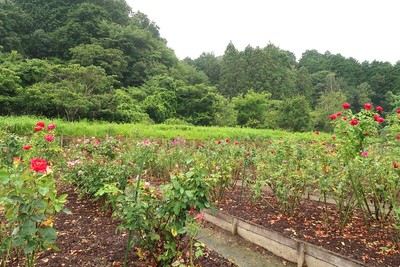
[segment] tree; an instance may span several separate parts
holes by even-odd
[[[143,109],[149,116],[153,121],[157,123],[161,123],[170,118],[174,118],[176,111],[176,96],[174,91],[161,91],[149,96],[143,101],[142,105]]]
[[[115,111],[110,114],[109,120],[118,122],[131,123],[148,123],[152,121],[147,114],[143,110],[141,107],[141,103],[137,100],[132,97],[126,90],[121,89],[117,89],[114,94],[111,101]]]
[[[176,67],[170,68],[168,72],[170,76],[177,80],[180,80],[184,82],[189,85],[205,84],[209,84],[209,81],[207,75],[202,71],[198,71],[195,67],[188,64],[184,61],[180,61],[177,65]]]
[[[271,95],[268,93],[262,92],[264,93],[257,93],[250,89],[246,94],[242,95],[242,94],[232,99],[232,103],[233,102],[238,113],[237,117],[237,121],[238,125],[248,127],[262,128],[264,124],[265,117],[267,110],[268,106],[268,102]]]
[[[32,59],[28,59],[21,61],[16,64],[14,64],[14,68],[17,74],[21,80],[21,85],[24,87],[33,85],[33,84],[41,82],[46,80],[52,73],[54,66],[50,61],[41,59],[34,58]]]
[[[217,94],[215,96],[215,100],[213,106],[213,112],[214,116],[212,121],[212,125],[219,126],[229,126],[231,127],[236,126],[237,122],[237,117],[238,113],[235,109],[235,105],[231,101],[221,95]]]
[[[279,126],[288,130],[298,132],[309,131],[311,128],[311,110],[308,103],[307,99],[303,96],[296,96],[285,100],[282,104],[282,108],[279,115],[279,123],[278,121]]]
[[[0,115],[8,115],[13,112],[13,109],[15,109],[15,101],[18,91],[21,87],[21,81],[18,75],[11,69],[5,68],[0,65]]]
[[[373,61],[371,64],[365,63],[363,65],[364,70],[368,77],[366,81],[371,87],[372,92],[371,98],[372,102],[376,105],[384,105],[385,101],[385,97],[386,93],[392,90],[397,87],[396,82],[397,78],[395,69],[389,62],[385,62]]]
[[[101,28],[101,22],[107,21],[107,22],[111,21],[110,14],[100,6],[91,3],[83,2],[74,9],[69,11],[68,15],[69,19],[66,24],[60,27],[54,32],[58,47],[59,52],[58,56],[66,59],[70,59],[69,49],[82,44],[88,44],[92,42],[92,39],[96,39],[100,37],[102,33]]]
[[[367,103],[371,102],[371,97],[373,93],[370,85],[366,82],[365,82],[355,87],[349,87],[349,90],[347,90],[347,98],[349,103],[352,103],[352,110],[357,111],[359,111],[362,107],[363,109],[364,104]]]
[[[25,44],[28,35],[32,30],[32,21],[28,14],[23,11],[14,1],[0,1],[0,43],[6,53],[15,50],[22,52],[26,49]]]
[[[199,70],[204,72],[207,76],[210,82],[210,84],[215,86],[219,83],[221,72],[221,59],[216,57],[213,53],[202,53],[199,57],[191,62],[188,62],[188,64],[193,65]]]
[[[166,46],[162,41],[153,38],[151,33],[145,29],[140,29],[137,24],[131,23],[127,26],[120,25],[103,21],[99,26],[103,36],[97,39],[95,43],[106,49],[117,49],[123,52],[124,56],[127,61],[127,68],[123,75],[123,79],[120,81],[126,86],[139,86],[144,83],[149,76],[165,73],[168,68],[176,67],[178,62],[175,55]],[[163,70],[162,66],[166,67]]]
[[[203,125],[207,126],[212,124],[214,120],[214,105],[218,97],[214,87],[207,86],[203,84],[192,85],[186,85],[178,87],[176,93],[176,99],[177,103],[176,108],[177,117],[195,125]]]
[[[218,86],[218,92],[227,97],[231,98],[245,92],[245,61],[241,55],[235,47],[231,41],[228,45],[222,58],[221,67],[221,73],[220,80]]]
[[[307,69],[310,74],[312,74],[321,71],[330,70],[329,63],[329,61],[326,56],[320,53],[316,50],[306,50],[302,55],[302,56],[299,61],[298,66],[299,68],[304,67]]]
[[[320,131],[331,132],[333,129],[332,125],[330,121],[330,114],[336,114],[340,109],[342,104],[347,101],[346,96],[343,92],[339,91],[332,91],[328,92],[322,93],[318,99],[315,109],[313,113],[313,124],[315,128]]]
[[[104,48],[100,45],[96,44],[83,44],[70,49],[71,55],[71,62],[85,66],[90,66],[92,65],[101,67],[105,70],[108,75],[117,75],[121,79],[123,74],[127,69],[127,60],[122,51],[118,49],[108,48],[109,49]]]
[[[31,86],[23,89],[19,97],[20,99],[20,109],[27,114],[43,115],[50,117],[60,116],[72,121],[83,118],[93,119],[97,119],[101,118],[103,112],[108,109],[108,103],[112,96],[114,90],[113,86],[115,82],[114,78],[106,75],[105,71],[101,68],[93,66],[85,67],[73,64],[71,65],[55,68],[46,81],[36,83]]]
[[[139,11],[137,12],[135,12],[132,17],[132,22],[137,25],[139,26],[139,28],[148,30],[152,35],[153,38],[166,42],[165,40],[161,38],[159,31],[159,28],[154,21],[150,21],[150,20],[147,15]]]
[[[305,67],[301,67],[300,69],[295,72],[296,78],[296,90],[300,95],[304,95],[309,103],[312,104],[313,102],[314,88],[312,84],[312,80],[310,75]]]

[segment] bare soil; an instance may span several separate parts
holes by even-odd
[[[226,192],[223,199],[218,204],[218,209],[223,212],[227,213],[276,231],[288,237],[294,237],[357,260],[362,262],[367,266],[383,266],[400,267],[400,232],[394,229],[391,222],[381,222],[375,221],[371,222],[371,226],[367,227],[361,214],[356,211],[348,222],[345,227],[340,227],[341,217],[335,206],[331,204],[326,207],[320,202],[308,200],[302,200],[300,206],[295,212],[293,216],[283,215],[279,209],[275,197],[266,191],[262,198],[254,199],[245,191],[242,197],[242,202],[240,199],[240,187],[238,186],[233,189]]]
[[[68,202],[65,206],[73,212],[69,215],[64,213],[59,214],[55,219],[55,228],[59,233],[56,245],[61,251],[48,251],[39,256],[37,263],[37,267],[103,267],[122,266],[127,235],[122,233],[116,233],[115,229],[118,223],[112,218],[110,213],[103,210],[101,204],[84,198],[79,199],[72,186],[64,186],[59,189],[59,193],[68,193]],[[223,267],[234,267],[236,265],[215,252],[206,248],[204,252],[204,256],[196,262],[197,266]],[[129,256],[129,266],[142,267],[154,266],[153,263],[140,259],[134,250]]]
[[[294,237],[357,260],[362,262],[367,266],[377,266],[400,267],[400,232],[394,229],[391,222],[372,222],[370,227],[366,226],[361,214],[355,212],[344,228],[340,227],[341,216],[334,205],[325,206],[319,202],[308,200],[303,200],[293,216],[284,215],[280,212],[275,197],[268,193],[264,194],[262,198],[255,199],[245,190],[240,201],[240,187],[239,186],[225,192],[224,198],[216,204],[219,210],[276,231],[288,237]],[[68,194],[67,208],[71,210],[72,214],[59,214],[55,219],[55,228],[60,232],[56,244],[61,251],[48,251],[40,255],[37,261],[37,267],[57,267],[61,266],[76,267],[103,267],[122,266],[124,252],[126,241],[126,234],[114,231],[118,223],[112,218],[110,213],[103,210],[101,204],[84,198],[80,200],[72,186],[62,186],[58,192]],[[232,267],[236,265],[216,252],[206,248],[204,256],[196,262],[197,266],[217,267],[221,266]],[[140,259],[134,250],[129,256],[129,266],[146,267],[155,265],[150,262]],[[261,248],[250,244],[254,248],[264,253]]]

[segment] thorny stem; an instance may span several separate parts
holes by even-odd
[[[148,150],[146,148],[146,152],[144,153],[143,154],[141,162],[139,168],[139,172],[136,184],[135,194],[134,198],[136,203],[138,202],[139,194],[139,189],[142,176],[142,172],[144,165],[145,160],[147,153]],[[124,261],[123,266],[126,267],[127,267],[127,263],[128,255],[130,250],[133,246],[132,241],[133,234],[133,230],[130,229],[128,232],[128,238],[127,243],[124,254]]]
[[[246,175],[246,171],[245,173],[246,170],[247,160],[245,157],[243,165],[242,184],[241,185],[240,196],[239,203],[241,203],[242,199],[243,192]]]

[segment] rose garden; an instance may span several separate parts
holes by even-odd
[[[116,223],[117,234],[125,237],[125,248],[118,261],[121,266],[131,266],[130,259],[134,253],[140,260],[151,266],[199,266],[198,260],[204,256],[205,246],[195,239],[204,222],[203,210],[213,211],[221,210],[278,231],[278,225],[285,223],[280,231],[284,234],[304,239],[320,246],[346,255],[368,266],[400,266],[400,110],[382,118],[383,108],[366,103],[362,110],[353,115],[347,102],[336,113],[329,116],[335,132],[322,139],[317,131],[314,139],[293,140],[284,136],[277,139],[252,141],[232,140],[227,136],[218,140],[187,140],[181,136],[172,140],[151,138],[138,140],[118,135],[105,138],[89,137],[75,137],[61,146],[56,124],[39,121],[33,128],[30,136],[18,136],[5,130],[0,135],[1,157],[0,180],[0,266],[38,266],[40,258],[54,251],[62,251],[63,247],[57,244],[58,226],[55,222],[59,215],[72,216],[67,207],[68,195],[60,192],[60,188],[70,187],[82,198],[93,200],[93,205],[99,205]],[[305,195],[317,196],[314,201],[304,200]],[[357,247],[357,252],[351,251],[351,247]]]

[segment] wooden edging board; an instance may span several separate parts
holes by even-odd
[[[246,240],[262,247],[274,254],[288,261],[296,263],[300,267],[304,266],[311,267],[352,267],[367,266],[361,262],[357,261],[317,246],[298,239],[286,237],[275,231],[267,229],[259,225],[244,220],[231,215],[226,214],[219,211],[206,210],[202,212],[205,220],[225,230],[229,231],[233,234],[238,235]]]

